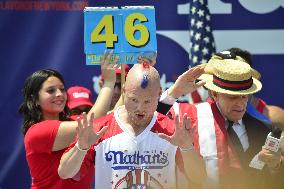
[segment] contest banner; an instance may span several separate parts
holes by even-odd
[[[128,6],[124,7],[86,7],[84,10],[84,49],[86,56],[86,65],[95,65],[100,64],[100,60],[105,51],[113,50],[113,59],[117,54],[119,57],[118,63],[131,64],[136,64],[139,56],[151,58],[155,56],[157,51],[156,29],[155,10],[153,6]]]

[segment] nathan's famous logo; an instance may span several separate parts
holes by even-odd
[[[164,188],[160,182],[152,176],[150,174],[147,170],[135,169],[137,170],[132,170],[127,173],[126,176],[125,176],[116,182],[116,183],[112,181],[113,186],[114,184],[114,189],[122,189],[120,188],[127,189],[164,189]]]
[[[138,167],[144,169],[161,169],[169,164],[168,157],[168,153],[165,153],[161,151],[158,152],[157,153],[155,149],[154,151],[146,151],[142,152],[136,151],[132,154],[127,154],[122,151],[110,151],[106,153],[105,154],[105,160],[112,163],[113,164],[112,168],[115,170],[128,169],[133,170],[137,168]]]

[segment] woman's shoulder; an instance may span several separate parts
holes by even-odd
[[[39,122],[32,125],[28,131],[27,133],[31,131],[38,130],[42,131],[44,129],[51,129],[55,127],[59,126],[62,121],[56,120],[46,120]]]
[[[50,150],[53,143],[57,134],[58,129],[60,125],[61,121],[57,120],[46,120],[35,124],[30,127],[25,136],[24,141],[26,148],[33,149],[33,151],[37,151],[39,152],[45,150],[43,149],[47,149]]]
[[[56,134],[61,122],[62,121],[56,120],[45,120],[43,121],[42,121],[32,125],[27,132],[25,136],[25,140],[35,138],[45,138],[44,136],[48,137],[51,135]]]

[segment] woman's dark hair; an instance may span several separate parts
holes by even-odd
[[[64,82],[63,78],[60,73],[54,70],[50,69],[43,69],[35,72],[31,75],[25,80],[24,86],[22,91],[24,100],[19,109],[19,113],[23,115],[23,124],[22,131],[24,135],[25,135],[28,130],[32,125],[37,123],[43,120],[42,115],[41,107],[37,104],[38,96],[38,94],[41,88],[43,83],[50,77],[53,76],[57,78],[64,84]],[[65,105],[64,111],[59,114],[59,119],[65,121],[63,120],[68,120],[69,112],[69,108]]]

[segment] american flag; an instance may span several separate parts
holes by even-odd
[[[215,51],[215,45],[211,27],[211,18],[210,13],[208,7],[208,1],[206,0],[190,0],[189,21],[189,31],[190,39],[189,46],[190,44],[189,59],[190,64],[189,68],[202,63],[207,63],[210,58]]]
[[[190,47],[189,56],[189,68],[197,65],[203,63],[207,63],[211,56],[216,52],[215,47],[214,39],[212,34],[211,23],[211,18],[210,13],[208,7],[208,0],[190,0],[189,19],[189,31],[190,39],[189,43]],[[189,103],[193,104],[198,103],[205,101],[208,97],[208,91],[201,87],[188,95],[188,99]]]

